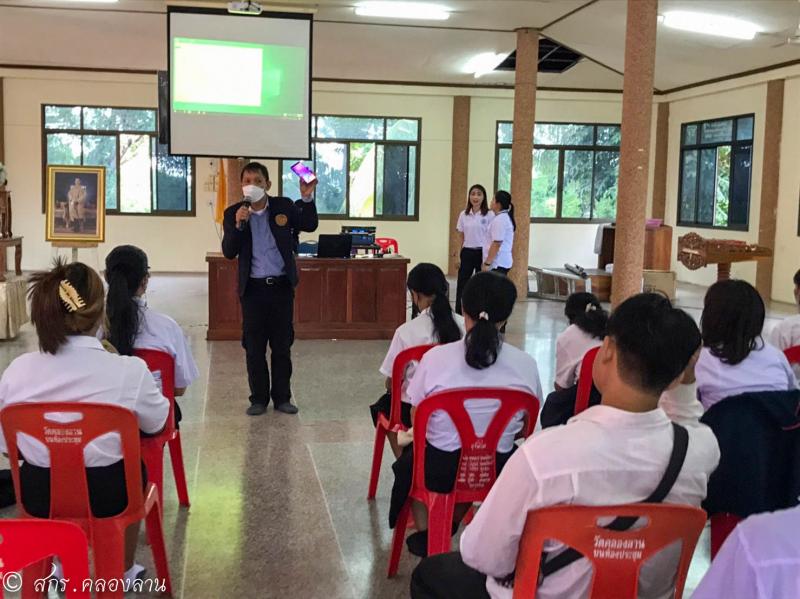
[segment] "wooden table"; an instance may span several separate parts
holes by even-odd
[[[294,305],[294,323],[296,339],[390,339],[396,328],[406,320],[406,282],[409,260],[404,258],[323,259],[302,257],[297,259],[300,281],[296,291]],[[241,308],[237,292],[238,264],[236,260],[227,260],[219,253],[209,253],[206,258],[209,268],[209,321],[207,340],[240,340],[242,335]]]
[[[13,237],[9,238],[0,238],[0,282],[5,282],[6,278],[5,274],[7,269],[7,248],[13,246],[15,249],[15,273],[18,277],[22,275],[21,263],[22,257],[22,237]]]
[[[610,302],[611,274],[599,269],[585,269],[589,278],[583,278],[566,269],[560,268],[549,269],[534,267],[528,267],[529,271],[535,274],[537,281],[537,291],[529,293],[529,296],[564,301],[574,292],[586,292],[593,293],[601,301]]]

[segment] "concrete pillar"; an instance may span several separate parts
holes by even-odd
[[[763,146],[762,175],[758,244],[775,250],[775,244],[780,171],[780,156],[784,95],[784,79],[769,81],[767,89],[764,142]],[[766,302],[771,299],[774,257],[757,261],[756,280],[756,288]]]
[[[613,277],[612,282],[612,304],[616,305],[633,295],[641,291],[644,250],[647,187],[648,183],[649,153],[655,56],[658,0],[628,0],[626,33],[620,161]]]
[[[465,208],[469,183],[468,178],[469,145],[470,127],[470,114],[471,96],[456,96],[453,100],[453,115],[451,161],[450,214],[448,274],[453,275],[457,274],[461,246],[456,227],[459,215]]]
[[[4,125],[4,84],[3,79],[4,78],[0,77],[0,162],[5,162],[4,157],[4,134],[5,130]]]
[[[658,103],[657,114],[654,165],[654,177],[652,211],[652,217],[664,220],[666,211],[667,160],[669,136],[669,102]]]
[[[531,196],[533,155],[533,134],[535,119],[536,88],[537,84],[539,36],[538,31],[531,29],[518,29],[517,34],[515,82],[511,171],[511,192],[516,224],[516,229],[513,250],[513,267],[510,276],[517,287],[518,297],[523,298],[527,296],[528,278]]]

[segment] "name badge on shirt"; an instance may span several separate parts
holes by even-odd
[[[288,222],[288,217],[284,214],[277,214],[275,217],[275,223],[279,226],[285,226]]]

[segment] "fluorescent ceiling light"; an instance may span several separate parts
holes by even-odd
[[[440,5],[426,3],[414,2],[372,1],[367,1],[357,5],[355,9],[355,13],[360,16],[406,19],[437,20],[445,20],[449,18],[450,14],[447,8]]]
[[[759,27],[750,22],[722,15],[684,11],[671,11],[666,13],[658,20],[668,27],[703,34],[745,40],[752,40],[759,31]]]
[[[54,1],[65,2],[70,2],[77,3],[75,2],[86,3],[115,3],[119,1],[117,0],[56,0]]]
[[[478,78],[493,71],[508,55],[508,53],[500,53],[486,52],[474,56],[467,62],[464,69],[468,73],[474,73],[475,78]]]

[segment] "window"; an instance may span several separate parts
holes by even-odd
[[[318,212],[324,218],[402,220],[416,220],[418,216],[418,199],[421,120],[417,118],[356,117],[319,115],[312,117],[311,167],[320,179],[315,193]],[[292,198],[300,197],[299,180],[290,168],[295,160],[282,160],[280,194]]]
[[[192,161],[187,157],[169,155],[167,146],[158,143],[156,109],[43,105],[43,182],[47,165],[81,165],[102,166],[106,167],[106,211],[114,214],[195,215]]]
[[[615,220],[619,163],[620,125],[607,125],[555,123],[536,123],[534,131],[534,140],[531,203],[531,217],[533,221],[554,222],[575,222],[606,221]],[[496,143],[496,189],[510,189],[511,167],[512,122],[497,122]]]
[[[742,116],[683,124],[681,128],[681,144],[678,205],[678,225],[741,230],[748,230],[754,115]]]

